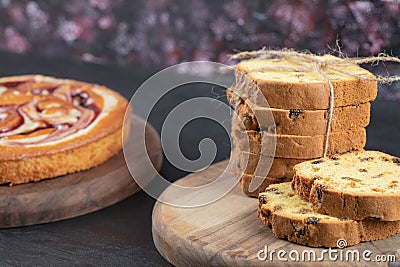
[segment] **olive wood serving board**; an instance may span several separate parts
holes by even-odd
[[[88,170],[43,181],[12,186],[4,185],[0,186],[0,228],[21,226],[51,222],[74,217],[92,212],[114,204],[138,192],[140,188],[134,181],[126,165],[122,151],[104,163]],[[140,141],[140,134],[135,131],[136,127],[143,129],[145,122],[137,116],[133,116],[131,131],[128,140],[128,146],[130,157],[137,161],[138,172],[145,177],[152,178],[154,172],[140,162],[144,156],[135,149]],[[155,168],[159,170],[162,164],[162,155],[160,141],[158,134],[152,126],[147,123],[145,136],[147,152]]]
[[[338,260],[330,261],[328,254],[324,254],[324,261],[317,261],[323,250],[328,248],[312,248],[292,243],[285,240],[277,239],[270,228],[266,227],[258,218],[256,212],[258,204],[258,199],[244,196],[238,184],[232,191],[217,201],[202,207],[192,208],[179,208],[157,202],[153,210],[152,225],[153,239],[156,247],[162,256],[176,266],[266,266],[272,265],[311,266],[318,265],[329,266],[333,264],[340,266],[356,265],[363,266],[388,265],[388,263],[368,262],[363,260],[362,254],[366,249],[371,251],[370,259],[375,260],[375,256],[379,254],[386,255],[396,255],[396,259],[400,261],[400,234],[381,240],[363,243],[343,249],[337,249]],[[177,184],[185,186],[196,186],[208,183],[220,175],[227,165],[228,161],[224,161],[213,165],[201,172],[191,174],[177,181]],[[293,250],[298,251],[300,260],[304,250],[315,250],[317,260],[313,262],[301,261],[291,261],[288,254]],[[264,254],[260,252],[261,261],[257,256],[258,252],[265,249],[268,245],[268,251],[276,250],[272,263],[268,258],[264,260]],[[360,261],[346,261],[346,253],[350,254],[347,258],[351,259],[350,250],[359,250]],[[287,253],[284,257],[289,261],[279,261],[276,254],[281,249]],[[293,259],[296,259],[296,255],[293,251]],[[339,259],[342,252],[342,260]],[[304,259],[308,259],[306,253]]]

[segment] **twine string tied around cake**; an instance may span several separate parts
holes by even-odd
[[[328,76],[327,71],[330,70],[346,75],[358,78],[361,80],[367,80],[376,81],[381,84],[389,84],[393,82],[400,81],[400,75],[390,76],[383,76],[377,75],[373,78],[360,75],[355,73],[351,73],[336,67],[339,66],[356,66],[369,63],[376,64],[380,62],[380,61],[385,62],[400,63],[400,59],[399,58],[381,53],[376,56],[370,57],[351,58],[333,57],[326,57],[320,56],[307,52],[300,52],[289,49],[277,50],[264,49],[257,50],[255,51],[246,51],[237,53],[229,57],[234,60],[257,59],[284,59],[298,63],[298,66],[293,67],[289,66],[280,66],[276,67],[270,66],[263,67],[260,70],[307,72],[314,72],[321,76],[325,80],[329,87],[329,105],[327,117],[327,125],[323,153],[323,157],[327,157],[329,145],[329,139],[331,132],[331,127],[335,105],[335,89],[332,81]]]

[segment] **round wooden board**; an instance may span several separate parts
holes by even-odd
[[[5,185],[0,186],[0,228],[30,225],[55,221],[74,217],[92,212],[114,204],[136,193],[140,188],[134,181],[126,165],[122,151],[104,163],[89,170],[38,182],[18,185],[9,187]],[[128,147],[131,157],[137,161],[137,166],[144,166],[136,171],[145,177],[152,178],[154,171],[146,168],[146,164],[141,164],[141,160],[146,156],[139,153],[135,147],[142,139],[135,129],[137,127],[143,129],[145,122],[137,116],[133,116],[132,126],[128,141]],[[159,136],[153,127],[147,123],[145,137],[148,156],[156,169],[160,170],[162,163],[162,154]]]
[[[299,262],[291,261],[283,262],[278,260],[276,255],[271,263],[268,259],[264,261],[258,259],[257,254],[267,246],[269,251],[285,250],[288,254],[284,256],[289,259],[288,255],[293,250],[299,251],[300,258],[302,251],[312,249],[316,251],[317,259],[324,248],[311,248],[275,238],[271,229],[265,226],[258,218],[256,212],[258,204],[257,198],[250,198],[243,195],[239,184],[227,195],[215,202],[202,207],[192,208],[179,208],[157,202],[153,210],[152,227],[154,243],[161,255],[176,266],[264,266],[268,264],[278,265],[309,266],[310,262]],[[357,249],[360,253],[361,262],[349,262],[338,260],[334,262],[329,260],[328,254],[325,254],[324,260],[314,262],[310,264],[327,266],[334,264],[340,266],[351,264],[363,266],[370,264],[379,265],[375,262],[367,262],[362,260],[362,252],[368,249],[373,253],[371,258],[378,254],[386,255],[398,253],[396,257],[400,261],[400,233],[387,239],[359,244],[342,250],[343,256],[349,250]],[[185,186],[195,186],[207,183],[218,177],[227,166],[228,160],[213,165],[201,172],[189,175],[175,182]]]

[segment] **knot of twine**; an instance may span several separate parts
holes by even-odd
[[[240,52],[230,56],[230,58],[234,60],[255,59],[269,59],[274,58],[290,60],[300,63],[298,67],[275,67],[267,66],[262,68],[263,70],[286,71],[300,71],[313,72],[317,73],[325,80],[328,85],[330,90],[328,116],[323,157],[327,156],[329,144],[329,139],[335,104],[334,93],[334,87],[331,80],[326,73],[328,69],[347,75],[355,77],[361,80],[367,80],[376,81],[382,84],[389,84],[396,81],[400,81],[400,76],[383,76],[377,75],[373,78],[348,72],[342,69],[338,69],[337,66],[349,66],[353,65],[357,66],[361,64],[370,63],[377,64],[381,61],[386,62],[400,63],[400,59],[396,57],[381,53],[376,56],[370,57],[350,58],[328,57],[325,58],[308,52],[300,52],[289,49],[277,50],[269,50],[264,48],[256,51],[248,51]],[[342,55],[341,51],[339,50],[340,55]],[[300,64],[302,63],[309,63],[307,64]]]

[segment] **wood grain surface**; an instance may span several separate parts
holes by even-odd
[[[362,258],[362,253],[367,250],[371,251],[370,259],[375,260],[375,255],[395,255],[398,260],[400,259],[400,234],[382,240],[364,243],[347,248],[337,250],[336,254],[332,252],[332,260],[337,255],[337,261],[330,260],[328,253],[324,254],[324,260],[318,261],[324,248],[311,248],[275,238],[270,228],[266,227],[258,218],[256,212],[258,203],[256,198],[245,197],[238,185],[232,191],[218,201],[202,207],[192,208],[178,208],[157,202],[153,210],[152,230],[154,243],[163,257],[176,266],[255,266],[278,265],[305,266],[316,265],[329,266],[333,264],[340,266],[356,265],[361,266],[389,265],[388,263],[368,262]],[[208,183],[217,177],[227,166],[228,160],[213,165],[201,172],[189,175],[177,181],[179,185],[192,186]],[[273,261],[258,259],[257,255],[259,251],[264,249],[268,245],[268,251],[275,250]],[[316,262],[301,261],[303,251],[313,249],[316,253]],[[288,254],[295,249],[299,254],[300,261],[291,261]],[[279,261],[276,254],[280,249],[288,253],[284,256],[288,261]],[[352,257],[350,250],[359,250],[360,261],[351,261]],[[292,256],[296,259],[295,251]],[[351,260],[346,262],[346,257]],[[396,262],[397,266],[400,262]]]
[[[111,205],[126,198],[140,190],[139,186],[135,183],[126,165],[122,151],[104,163],[89,170],[38,182],[12,186],[0,186],[0,228],[30,225],[66,219],[89,213]],[[145,155],[135,148],[142,137],[134,128],[143,128],[145,121],[134,115],[127,146],[132,158],[137,160],[137,166],[142,166],[138,173],[151,179],[154,174],[153,170],[145,167],[147,165],[141,163]],[[162,164],[162,155],[159,134],[147,123],[145,136],[147,152],[155,168],[159,170]]]

